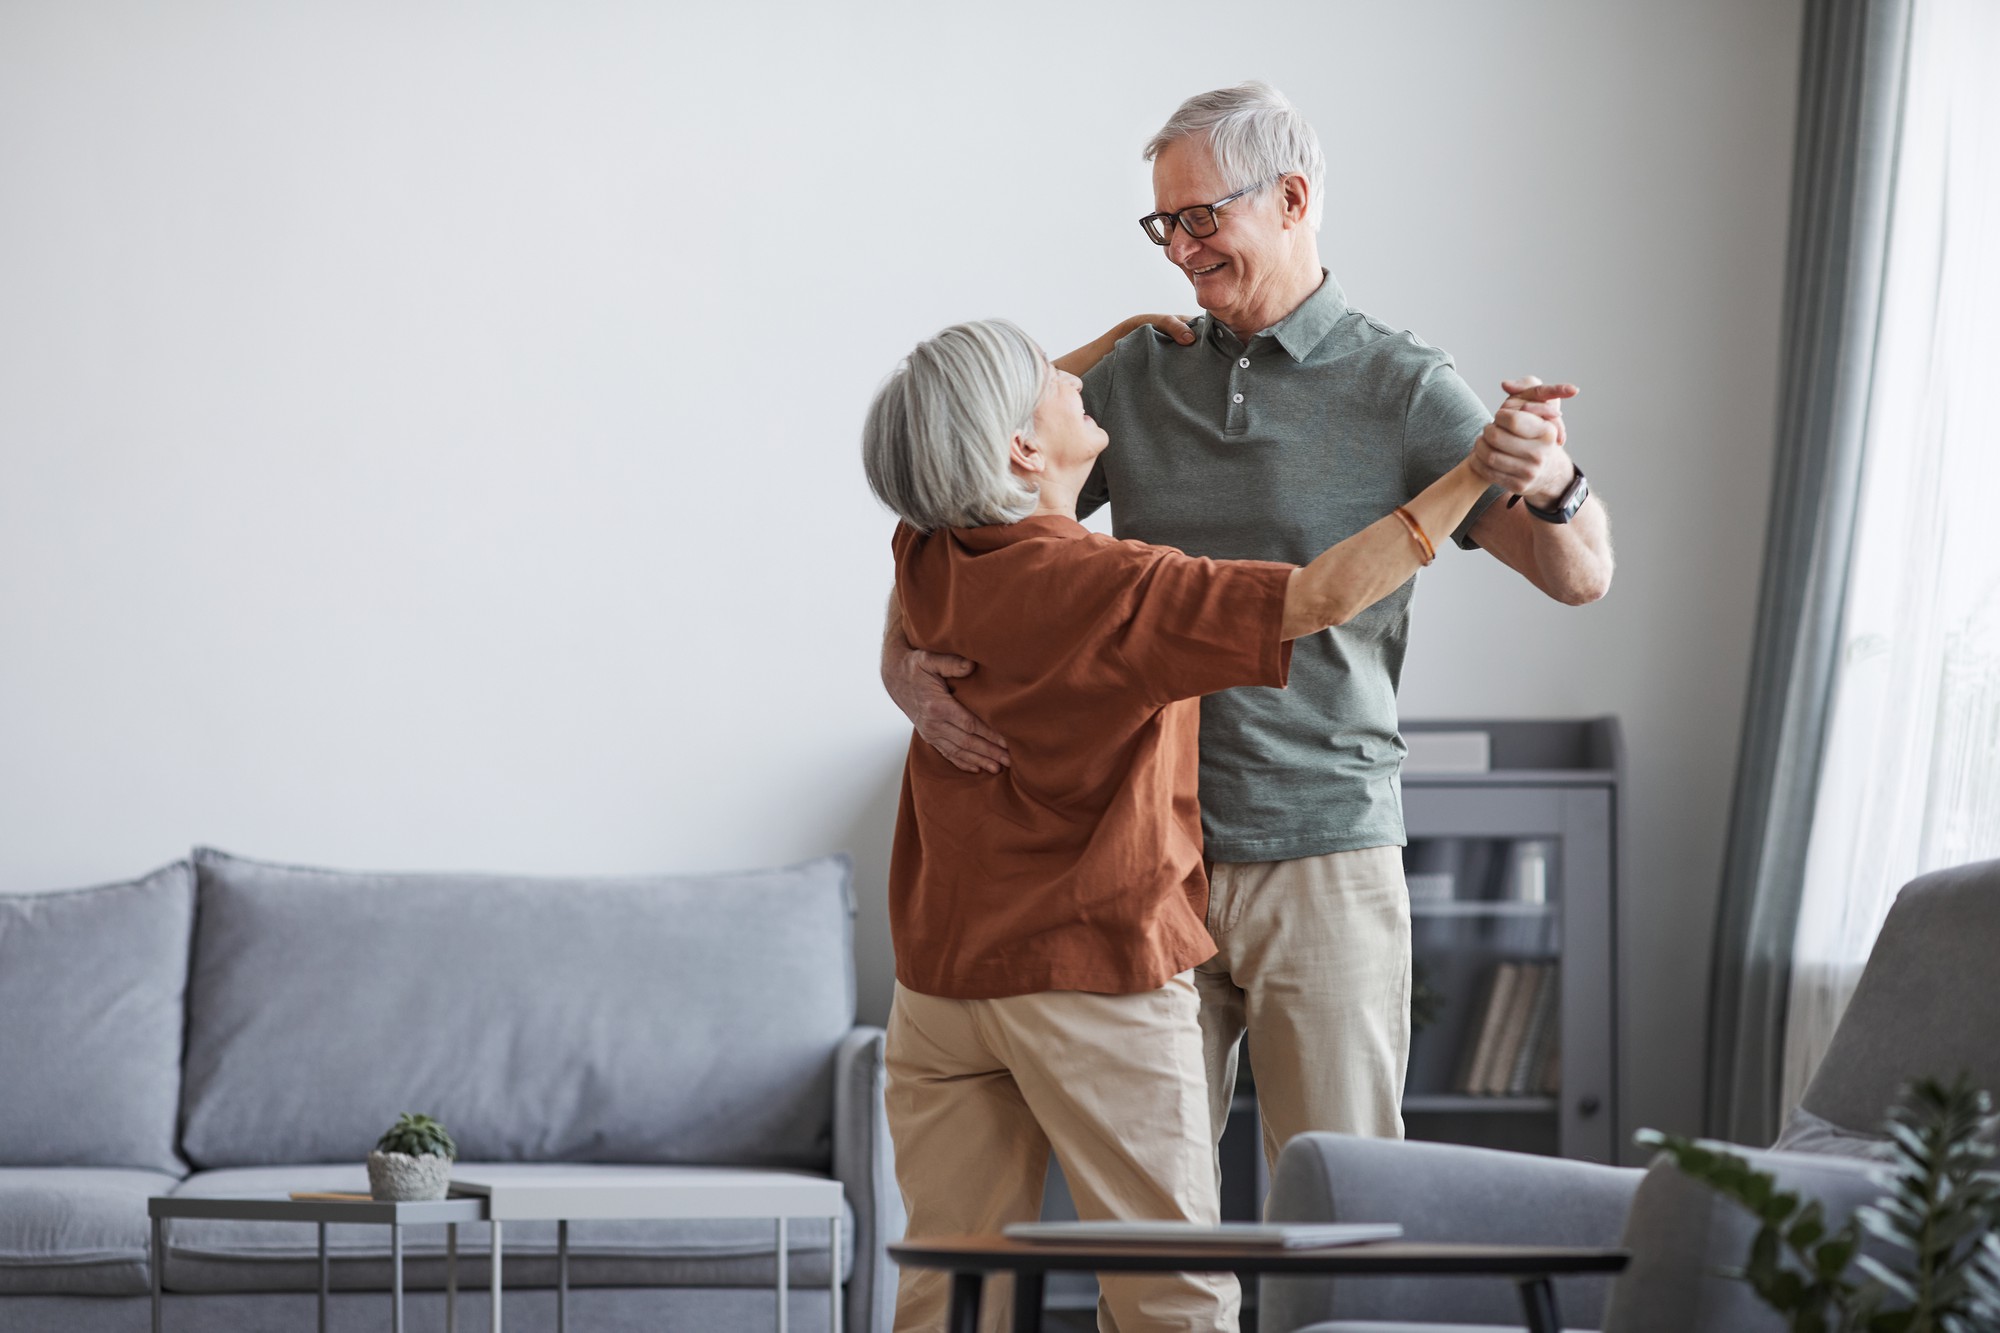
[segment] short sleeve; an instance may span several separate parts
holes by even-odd
[[[1414,383],[1406,408],[1404,427],[1404,481],[1407,495],[1413,497],[1441,477],[1471,452],[1474,441],[1493,415],[1456,371],[1449,358],[1441,356]],[[1451,536],[1464,549],[1476,548],[1469,531],[1500,494],[1499,488],[1489,487]]]
[[[1118,350],[1114,347],[1112,352],[1099,360],[1082,378],[1082,397],[1085,411],[1100,424],[1109,419],[1109,406]],[[1080,518],[1087,517],[1109,502],[1110,496],[1103,460],[1099,457],[1078,498],[1076,515]]]
[[[1163,703],[1247,685],[1283,687],[1287,682],[1292,643],[1281,638],[1286,595],[1295,566],[1282,563],[1240,560],[1222,561],[1188,556],[1170,548],[1123,543],[1131,548],[1131,583],[1121,622],[1113,632],[1111,644],[1150,698]]]

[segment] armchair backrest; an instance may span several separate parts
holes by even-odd
[[[1802,1098],[1800,1121],[1813,1116],[1849,1134],[1879,1136],[1885,1115],[1906,1082],[1923,1076],[1949,1080],[1962,1071],[2000,1098],[2000,859],[1934,872],[1914,880],[1899,893],[1822,1062]],[[1797,1126],[1789,1124],[1778,1145],[1787,1147]]]

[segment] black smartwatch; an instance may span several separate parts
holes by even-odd
[[[1548,508],[1542,508],[1517,495],[1510,500],[1510,506],[1515,501],[1522,501],[1528,512],[1538,519],[1553,524],[1568,524],[1589,497],[1590,491],[1586,478],[1581,469],[1577,467],[1572,481],[1559,498],[1555,506]]]

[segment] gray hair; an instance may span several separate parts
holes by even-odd
[[[1015,522],[1035,509],[1037,490],[1012,473],[1008,451],[1014,434],[1032,435],[1034,412],[1050,373],[1046,355],[1021,329],[1006,320],[981,320],[955,325],[919,344],[880,387],[867,414],[862,437],[863,464],[872,490],[881,502],[919,531]]]
[[[1268,183],[1285,174],[1302,174],[1309,184],[1308,223],[1317,231],[1323,214],[1325,159],[1318,137],[1308,121],[1281,92],[1259,80],[1187,98],[1146,145],[1142,158],[1150,163],[1171,144],[1194,135],[1205,134],[1218,169],[1231,191]]]

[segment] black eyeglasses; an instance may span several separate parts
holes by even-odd
[[[1271,183],[1268,179],[1246,187],[1210,204],[1193,206],[1174,212],[1156,212],[1139,219],[1139,224],[1153,243],[1163,247],[1169,243],[1174,226],[1179,225],[1193,238],[1203,238],[1213,235],[1218,228],[1217,211],[1230,203]]]

